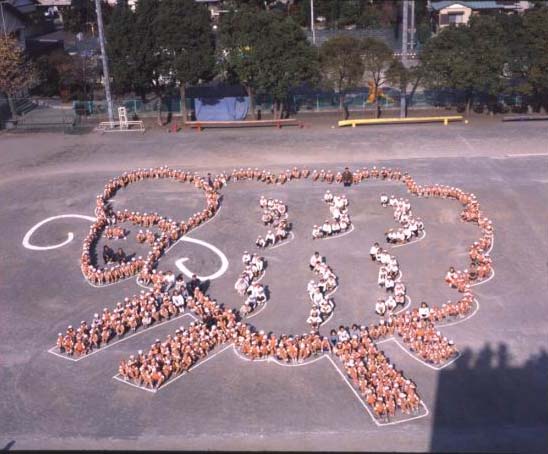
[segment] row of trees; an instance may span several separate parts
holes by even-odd
[[[466,26],[451,26],[444,29],[425,44],[417,61],[407,68],[391,56],[381,43],[369,40],[361,41],[352,37],[340,36],[330,40],[321,47],[320,59],[324,72],[338,92],[343,93],[363,85],[364,79],[372,80],[375,92],[386,83],[398,87],[409,105],[419,85],[425,88],[436,90],[452,90],[462,95],[463,109],[469,114],[474,100],[482,99],[492,113],[497,107],[497,97],[501,94],[514,94],[524,96],[536,112],[543,106],[548,111],[548,7],[537,7],[521,15],[510,15],[502,14],[473,16]],[[340,96],[341,109],[344,109],[344,96]]]
[[[111,14],[107,28],[107,51],[109,55],[115,92],[122,94],[132,90],[144,97],[148,91],[160,91],[170,86],[178,86],[184,110],[187,86],[206,82],[216,77],[243,85],[250,97],[254,113],[253,101],[257,93],[268,93],[273,96],[277,112],[281,112],[285,100],[291,88],[306,82],[316,84],[319,80],[319,71],[316,50],[309,44],[303,31],[291,18],[277,12],[244,5],[224,15],[219,26],[219,31],[215,36],[207,7],[192,0],[139,0],[134,13],[124,2],[119,2]]]
[[[483,95],[488,97],[491,108],[495,105],[497,94],[508,92],[527,96],[536,111],[541,105],[548,110],[548,7],[540,7],[528,11],[521,15],[508,15],[504,14],[472,17],[467,26],[451,27],[446,28],[428,42],[422,50],[420,57],[421,63],[420,69],[421,83],[430,88],[453,89],[463,91],[467,111],[469,111],[474,98]]]

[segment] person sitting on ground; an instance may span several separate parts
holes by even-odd
[[[316,225],[313,226],[312,235],[313,239],[319,239],[323,237],[323,233],[321,229],[321,228]]]
[[[187,290],[190,295],[194,295],[194,293],[196,289],[200,289],[201,284],[201,280],[198,278],[196,274],[193,274],[191,279],[187,285]]]
[[[376,261],[377,260],[377,256],[381,249],[378,242],[375,242],[373,246],[370,248],[369,253],[372,261]]]
[[[351,171],[346,166],[342,174],[342,181],[345,187],[347,187],[351,186],[353,179],[353,175]]]
[[[423,301],[421,303],[418,313],[419,311],[419,316],[423,319],[428,319],[430,315],[430,308],[429,308],[427,303]]]
[[[256,243],[257,247],[261,248],[265,248],[266,247],[266,243],[265,239],[261,236],[259,235],[256,241]]]
[[[385,301],[381,299],[379,299],[376,304],[375,307],[375,311],[378,315],[383,316],[385,315],[387,309]]]
[[[319,263],[323,263],[323,258],[319,253],[318,251],[315,251],[313,255],[311,257],[309,261],[309,266],[310,270],[314,270]]]
[[[127,261],[127,257],[125,253],[122,248],[118,248],[118,249],[115,255],[116,257],[116,261],[120,263],[123,263]]]
[[[307,323],[310,324],[313,330],[317,331],[322,321],[322,319],[320,315],[320,311],[316,309],[312,309],[308,318],[307,319]]]
[[[276,239],[274,233],[270,230],[268,230],[266,235],[265,238],[265,244],[268,244],[273,245],[276,243]]]
[[[256,282],[248,288],[248,292],[255,300],[258,304],[263,304],[265,303],[267,299],[264,287],[260,283]]]
[[[242,261],[244,265],[248,265],[250,263],[251,259],[251,255],[248,251],[244,251],[244,253],[242,257]]]
[[[103,247],[103,260],[105,264],[110,262],[115,261],[115,255],[114,250],[107,245],[105,244]]]
[[[325,236],[330,236],[332,233],[332,228],[330,223],[329,220],[326,220],[322,226],[322,231]]]

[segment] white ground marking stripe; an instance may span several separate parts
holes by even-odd
[[[183,236],[179,240],[191,243],[198,244],[207,248],[215,253],[221,260],[221,267],[214,273],[210,275],[206,276],[197,276],[201,280],[212,280],[217,278],[223,275],[227,270],[229,266],[229,262],[225,254],[216,247],[202,240],[191,238],[187,236]],[[183,263],[189,259],[186,257],[177,260],[175,264],[179,269],[183,273],[188,277],[191,278],[193,274]]]
[[[476,308],[473,313],[468,316],[458,320],[444,324],[436,324],[436,327],[440,327],[438,328],[453,326],[457,325],[472,318],[472,317],[476,315],[479,310],[480,306],[479,302],[476,298],[474,300],[476,304]]]
[[[349,229],[343,233],[325,237],[321,238],[318,239],[322,240],[329,240],[338,239],[347,235],[351,233],[355,230],[354,224],[351,224],[350,229]]]
[[[391,246],[392,249],[401,247],[416,243],[417,243],[423,240],[426,236],[426,230],[423,230],[421,236],[418,238],[403,244],[398,244]]]
[[[461,352],[457,352],[457,355],[451,360],[447,362],[440,366],[435,366],[431,364],[426,362],[415,355],[408,351],[408,349],[401,345],[399,341],[398,341],[393,337],[388,340],[391,340],[395,342],[401,350],[402,350],[411,357],[418,361],[424,365],[434,370],[440,370],[446,367],[451,364],[455,361],[461,356]]]
[[[119,339],[113,342],[109,343],[105,346],[98,349],[92,350],[92,352],[77,358],[70,357],[54,351],[57,350],[57,346],[50,348],[47,352],[67,360],[77,362],[87,358],[95,354],[103,351],[115,345],[141,334],[146,332],[150,332],[156,328],[167,324],[174,321],[182,318],[186,316],[191,317],[195,321],[199,320],[192,314],[190,313],[184,313],[168,320],[152,325],[148,328],[139,330],[132,334]]]
[[[74,235],[72,232],[68,232],[67,239],[63,242],[57,244],[46,246],[37,246],[30,243],[30,238],[39,228],[45,224],[58,219],[69,218],[73,218],[82,219],[94,222],[97,221],[95,217],[83,215],[75,214],[64,214],[66,215],[61,215],[50,217],[38,223],[28,230],[23,239],[22,242],[23,247],[32,250],[39,251],[43,251],[55,249],[62,247],[70,243],[74,239]]]
[[[488,282],[494,278],[495,277],[495,273],[494,268],[491,268],[491,272],[489,277],[485,279],[475,283],[469,285],[472,287],[484,284]]]
[[[291,238],[288,239],[283,241],[276,245],[270,247],[267,249],[275,249],[286,245],[293,241],[295,238],[295,236],[293,232],[292,231],[288,233]]]
[[[150,389],[143,386],[140,386],[131,382],[130,380],[125,380],[119,376],[119,374],[116,375],[112,377],[112,378],[119,381],[124,384],[134,387],[140,390],[145,391],[152,393],[156,393],[158,389]]]
[[[212,354],[207,356],[204,360],[199,362],[195,365],[191,367],[188,371],[182,373],[164,383],[163,385],[156,389],[152,390],[148,388],[134,384],[129,380],[125,380],[117,374],[111,378],[119,381],[124,384],[129,385],[142,390],[155,393],[163,389],[184,376],[191,371],[197,368],[201,365],[204,364],[232,346],[232,342],[220,350]]]
[[[378,426],[390,425],[394,425],[425,417],[429,415],[429,410],[421,399],[421,404],[425,410],[425,414],[413,417],[391,422],[386,422],[384,423],[377,420],[367,404],[347,378],[344,372],[341,371],[337,365],[329,356],[325,355],[324,357],[327,358],[332,365],[349,387],[360,403],[366,410],[375,424]]]
[[[245,320],[248,320],[258,315],[265,309],[268,304],[268,299],[266,302],[261,305],[262,306],[258,311],[254,312],[249,316],[245,317]]]

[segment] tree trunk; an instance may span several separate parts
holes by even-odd
[[[417,89],[421,79],[419,76],[413,85],[413,86],[410,93],[407,98],[405,109],[405,117],[409,116],[408,115],[408,112],[409,106],[411,103],[415,93]]]
[[[374,88],[375,92],[376,110],[376,118],[380,118],[381,116],[381,110],[379,92],[379,88],[376,84]]]
[[[275,120],[279,119],[279,100],[275,99],[273,101],[273,115]]]
[[[7,94],[7,96],[8,102],[12,117],[13,120],[17,120],[18,116],[15,104],[15,102],[12,96]]]
[[[180,88],[181,108],[181,114],[182,116],[181,125],[185,126],[187,119],[186,98],[186,88],[185,83],[181,83]]]
[[[255,103],[255,97],[254,93],[253,88],[249,86],[245,86],[246,91],[249,98],[249,106],[253,119],[256,120],[257,118],[256,108]]]
[[[467,116],[470,115],[471,108],[472,102],[472,97],[468,95],[466,101],[466,105],[465,112]]]
[[[347,120],[349,117],[349,112],[348,107],[345,103],[346,95],[341,92],[340,91],[339,100],[339,111],[341,115],[342,115],[344,120]]]

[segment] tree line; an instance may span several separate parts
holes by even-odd
[[[339,94],[341,116],[349,117],[345,94],[367,84],[376,95],[386,85],[398,87],[410,106],[417,88],[458,91],[463,97],[463,108],[469,111],[480,96],[485,101],[489,110],[496,111],[497,95],[509,93],[522,95],[533,109],[548,108],[548,8],[539,5],[521,15],[494,14],[473,16],[468,24],[446,27],[425,42],[417,60],[406,68],[385,43],[371,38],[361,39],[340,35],[330,39],[319,48],[312,46],[302,28],[293,16],[278,10],[265,8],[260,2],[235,2],[214,27],[207,6],[192,0],[138,0],[135,11],[131,10],[124,0],[108,12],[107,35],[107,49],[115,94],[122,95],[132,92],[145,99],[150,92],[161,96],[174,89],[181,95],[184,110],[187,87],[215,80],[242,85],[250,97],[251,111],[255,116],[255,97],[261,94],[272,95],[276,117],[288,112],[288,98],[292,89],[303,85],[333,90]],[[9,94],[19,91],[30,77],[14,77],[19,63],[23,74],[33,74],[21,53],[5,46],[0,55],[0,90]],[[53,71],[52,65],[45,64],[41,72],[42,79],[48,79]],[[380,96],[374,96],[378,105]],[[91,0],[81,0],[85,5]]]

